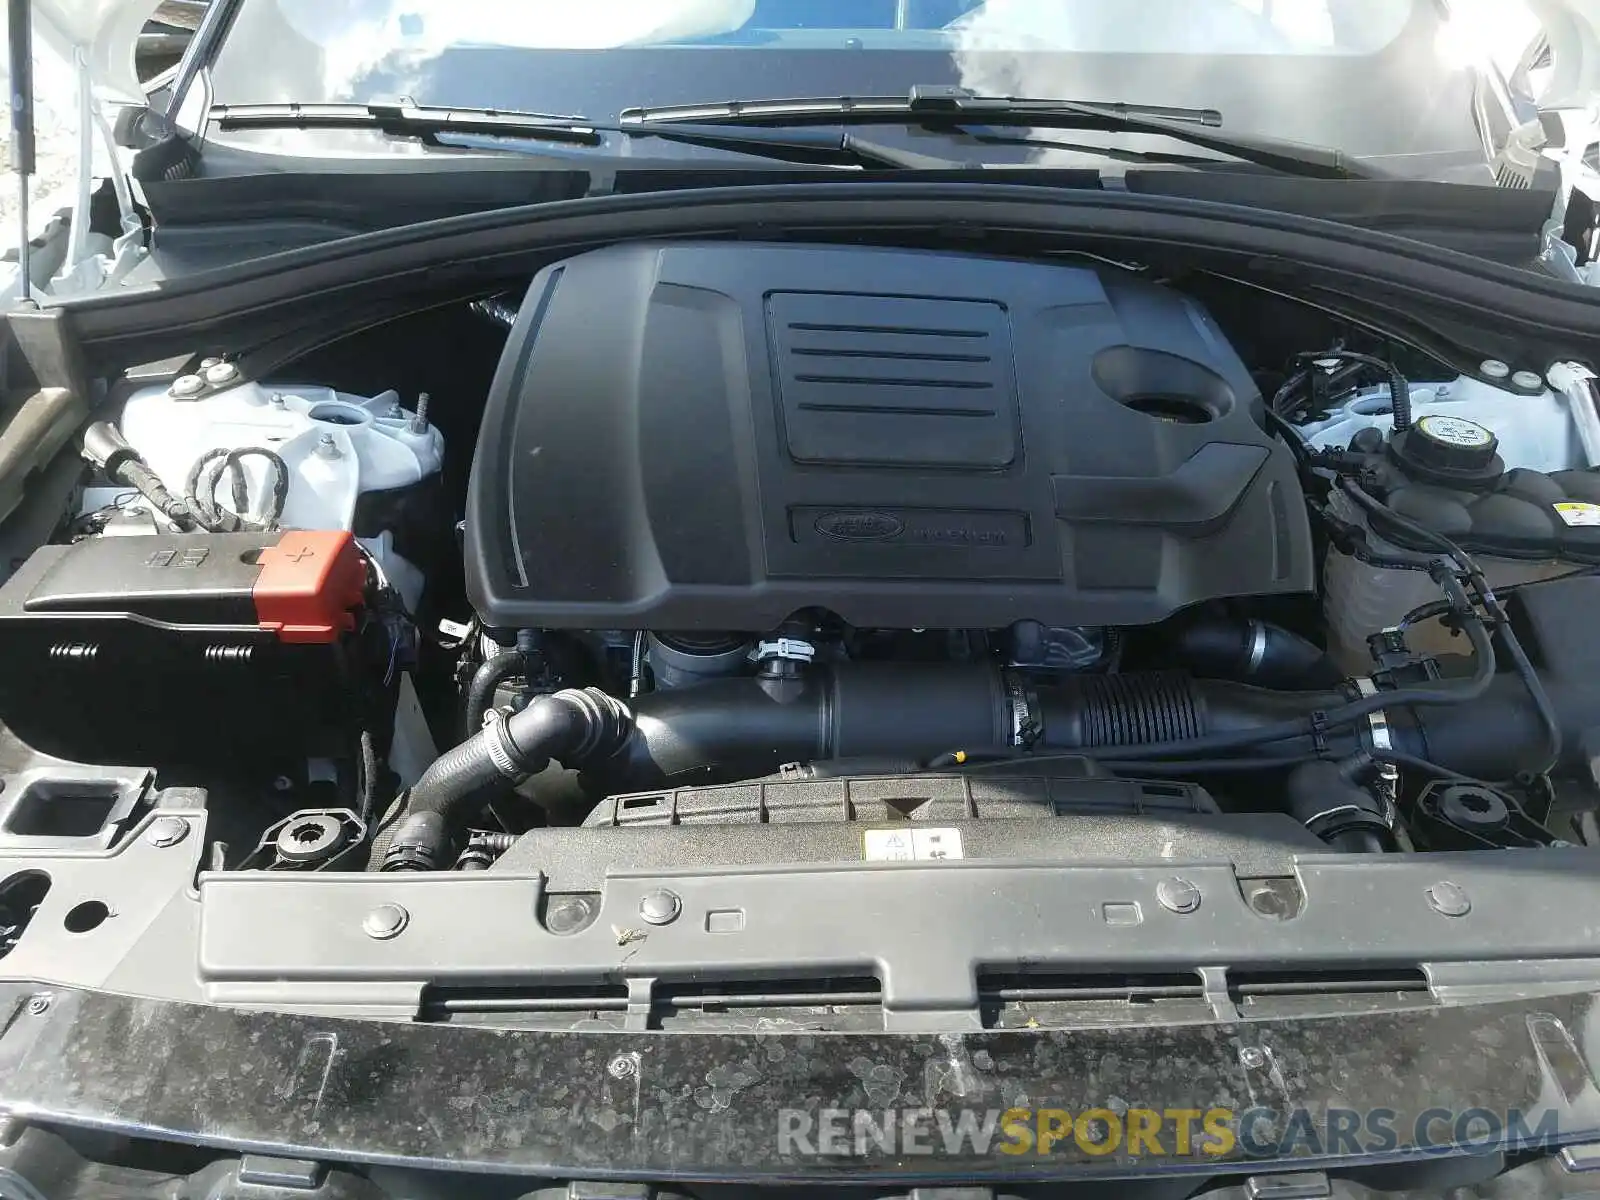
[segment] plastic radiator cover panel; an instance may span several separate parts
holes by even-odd
[[[616,246],[556,264],[534,279],[493,384],[470,484],[467,539],[469,596],[492,626],[766,630],[799,608],[820,604],[858,626],[996,627],[1024,617],[1056,624],[1142,624],[1211,597],[1307,591],[1312,585],[1310,538],[1289,454],[1259,428],[1260,399],[1247,371],[1204,311],[1178,293],[1132,277],[1074,267],[911,250],[722,243]]]

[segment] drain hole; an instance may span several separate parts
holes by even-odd
[[[64,919],[64,925],[69,933],[87,933],[101,925],[111,915],[108,908],[102,901],[92,900],[80,903],[69,910]]]

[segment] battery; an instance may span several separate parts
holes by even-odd
[[[363,722],[361,621],[367,571],[351,534],[340,531],[294,531],[269,533],[187,534],[102,538],[39,548],[0,590],[0,721],[35,750],[79,762],[142,766],[306,757],[344,752]]]

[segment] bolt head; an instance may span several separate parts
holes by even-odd
[[[1239,1057],[1241,1064],[1248,1069],[1260,1069],[1266,1065],[1266,1055],[1259,1047],[1245,1047],[1240,1050]]]
[[[303,864],[311,864],[328,857],[344,847],[340,844],[345,841],[345,827],[337,817],[324,813],[310,813],[295,816],[283,826],[276,837],[274,847],[277,854],[284,861]]]
[[[570,934],[585,928],[594,919],[594,908],[591,902],[582,897],[569,897],[551,903],[545,915],[545,927],[553,934]]]
[[[41,993],[30,997],[26,1006],[28,1012],[33,1015],[41,1015],[48,1011],[52,1003],[52,998],[49,994]]]
[[[389,903],[378,905],[369,912],[363,920],[363,931],[370,937],[377,940],[385,940],[395,937],[405,928],[409,921],[409,914],[401,905]]]
[[[629,1055],[618,1055],[612,1059],[608,1066],[608,1072],[613,1078],[622,1079],[630,1077],[636,1073],[636,1065],[633,1058]]]
[[[1188,880],[1180,878],[1170,878],[1158,883],[1156,891],[1158,901],[1165,910],[1178,914],[1189,914],[1197,910],[1201,904],[1201,894],[1198,888]]]
[[[640,902],[640,918],[648,924],[660,926],[673,922],[682,912],[682,901],[677,894],[665,889],[657,889],[646,894]]]
[[[146,839],[151,845],[164,848],[176,845],[184,840],[190,831],[190,824],[186,819],[177,817],[161,817],[152,822],[146,833]]]
[[[1471,902],[1465,891],[1458,885],[1448,881],[1441,881],[1430,886],[1425,892],[1430,906],[1441,915],[1448,917],[1459,917],[1467,915],[1471,909]]]

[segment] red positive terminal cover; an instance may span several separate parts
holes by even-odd
[[[275,545],[262,549],[259,559],[260,574],[251,592],[260,627],[275,631],[281,641],[289,643],[331,643],[355,628],[354,610],[362,604],[366,570],[353,535],[345,531],[294,531],[284,533]]]

